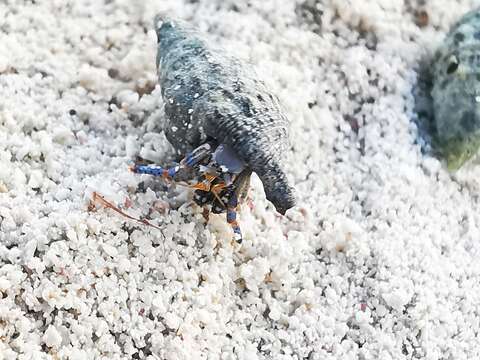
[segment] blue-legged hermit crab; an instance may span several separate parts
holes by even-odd
[[[259,79],[250,65],[226,54],[224,50],[216,47],[201,35],[183,22],[173,20],[158,14],[154,21],[158,42],[157,65],[166,119],[164,131],[168,140],[180,154],[187,154],[178,165],[170,168],[148,165],[136,165],[131,168],[134,173],[155,175],[174,180],[179,173],[187,171],[197,182],[191,186],[195,191],[194,201],[200,205],[209,208],[215,213],[226,213],[228,222],[233,228],[235,241],[242,242],[242,236],[236,217],[237,205],[246,197],[251,173],[255,172],[262,181],[267,199],[271,201],[278,212],[282,214],[295,205],[294,191],[288,182],[283,162],[288,143],[288,120],[281,110],[278,100]]]

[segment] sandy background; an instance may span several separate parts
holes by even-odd
[[[243,2],[227,0],[176,1],[8,1],[0,3],[0,359],[434,359],[455,360],[480,358],[480,171],[477,166],[451,176],[437,159],[420,150],[412,91],[415,86],[419,60],[435,48],[451,24],[478,3],[467,1],[334,0],[316,1],[263,0]],[[156,40],[151,20],[158,10],[165,10],[207,32],[232,53],[249,60],[280,99],[292,123],[289,175],[299,194],[299,205],[280,218],[266,201],[258,177],[253,180],[250,203],[243,206],[240,219],[245,239],[242,247],[230,244],[231,231],[223,216],[214,216],[206,227],[199,208],[191,206],[188,193],[180,188],[169,190],[161,181],[129,173],[126,168],[137,155],[164,165],[172,161],[172,151],[160,130],[163,117],[154,61]],[[86,211],[93,191],[162,227],[164,232],[132,222],[107,209]]]

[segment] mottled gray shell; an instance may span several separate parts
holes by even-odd
[[[229,145],[262,180],[267,198],[273,203],[278,211],[283,213],[294,205],[295,201],[292,188],[288,184],[282,161],[288,145],[288,122],[279,105],[277,98],[268,91],[251,66],[225,54],[224,50],[216,48],[195,31],[183,23],[159,16],[154,19],[158,40],[157,64],[167,120],[164,129],[167,138],[179,153],[185,153],[197,147],[209,139]]]
[[[478,148],[480,133],[480,13],[477,9],[467,14],[451,28],[444,41],[435,54],[432,70],[433,78],[433,86],[432,93],[435,123],[439,145],[447,157],[449,168],[455,169],[461,166]]]

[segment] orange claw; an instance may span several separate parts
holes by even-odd
[[[194,189],[195,189],[208,192],[209,190],[210,192],[210,183],[199,182],[199,183],[191,185],[190,187]]]
[[[212,182],[217,178],[217,176],[206,173],[204,175],[207,181],[211,183]]]
[[[219,193],[224,189],[226,188],[226,184],[223,182],[216,184],[211,187],[211,191],[218,194]]]

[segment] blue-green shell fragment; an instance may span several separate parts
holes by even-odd
[[[446,159],[448,169],[452,171],[459,169],[465,162],[477,154],[480,144],[480,10],[476,10],[466,14],[452,27],[442,44],[435,54],[432,71],[433,75],[433,83],[432,94],[436,133],[436,145]]]
[[[179,153],[185,153],[212,139],[219,144],[226,144],[259,176],[263,183],[267,199],[271,201],[279,212],[283,213],[295,204],[294,191],[288,183],[283,163],[288,144],[288,122],[280,107],[278,100],[266,87],[250,65],[228,55],[186,24],[159,15],[154,19],[158,40],[157,67],[164,101],[166,120],[164,130],[167,138]]]

